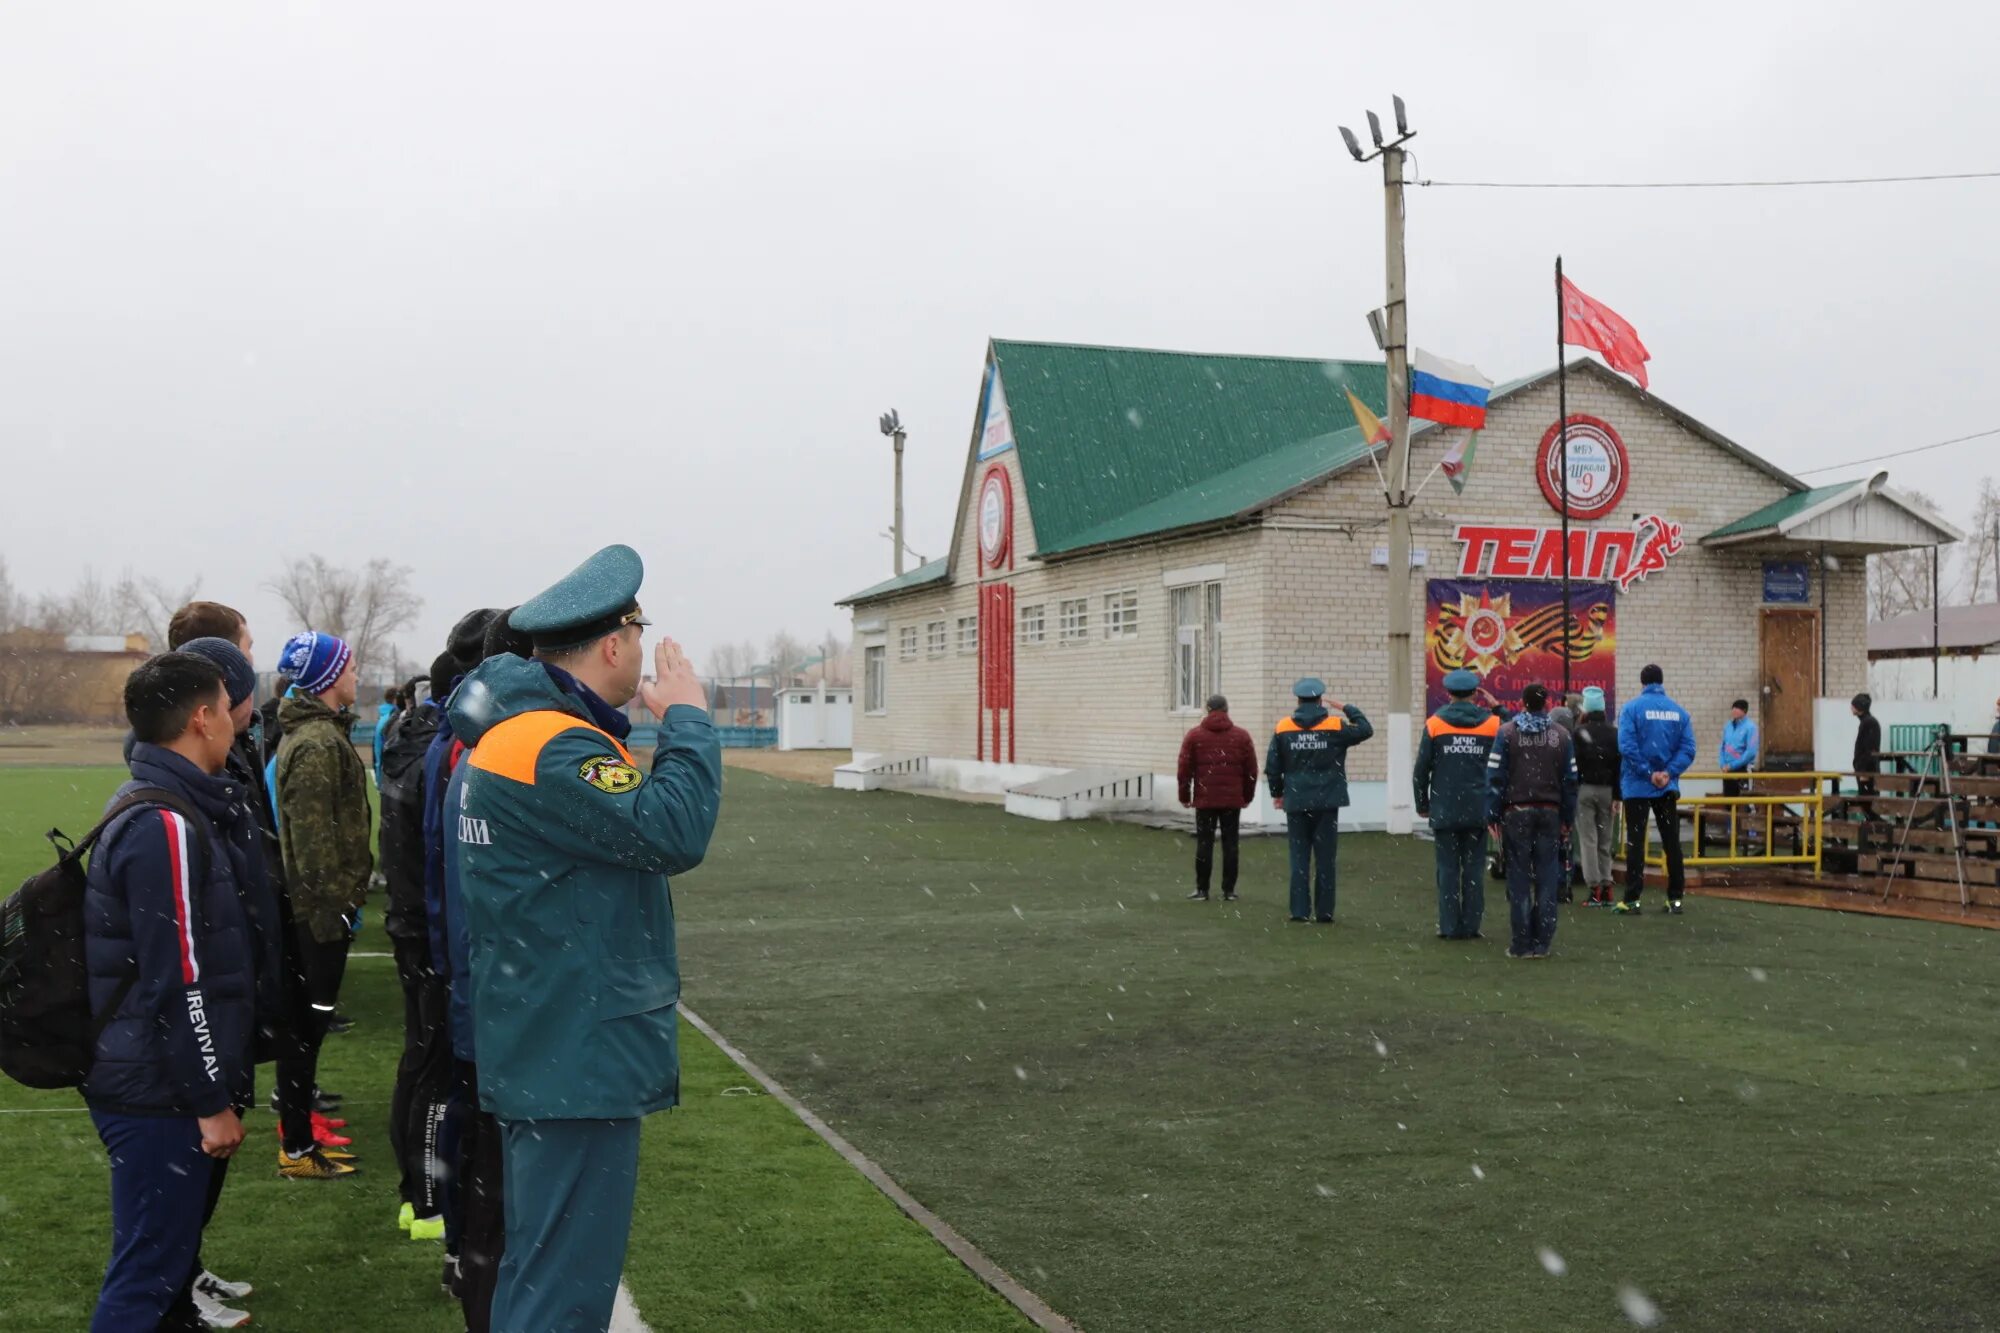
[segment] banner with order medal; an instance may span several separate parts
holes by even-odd
[[[1500,702],[1516,709],[1523,687],[1538,680],[1549,688],[1553,703],[1560,695],[1563,678],[1563,621],[1561,585],[1544,581],[1504,579],[1428,579],[1425,620],[1426,708],[1433,712],[1450,699],[1442,684],[1444,675],[1463,666],[1481,674],[1483,684],[1476,701],[1487,707]],[[1569,628],[1570,680],[1575,691],[1595,684],[1606,692],[1607,706],[1615,716],[1615,583],[1571,582],[1572,613]]]

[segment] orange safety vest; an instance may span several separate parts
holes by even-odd
[[[1472,735],[1490,739],[1496,737],[1502,724],[1497,715],[1490,715],[1483,721],[1475,726],[1465,727],[1446,722],[1441,717],[1434,715],[1427,720],[1426,733],[1434,739],[1448,735]]]

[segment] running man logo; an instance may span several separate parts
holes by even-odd
[[[599,755],[586,760],[579,768],[578,775],[584,782],[609,794],[622,794],[638,787],[644,779],[637,769],[610,755]]]

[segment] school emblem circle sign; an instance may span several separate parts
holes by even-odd
[[[1011,530],[1011,490],[1004,468],[994,467],[988,471],[982,486],[978,514],[980,549],[987,567],[998,567],[1006,558]]]
[[[1572,519],[1595,520],[1611,514],[1625,494],[1629,476],[1629,457],[1620,436],[1609,423],[1591,416],[1571,414],[1567,421],[1569,514]],[[1538,483],[1548,503],[1559,515],[1563,510],[1562,467],[1563,463],[1562,428],[1559,422],[1545,432],[1538,454]]]

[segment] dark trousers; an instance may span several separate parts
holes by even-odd
[[[1438,830],[1433,831],[1438,899],[1438,934],[1446,938],[1465,939],[1480,935],[1483,918],[1485,865],[1488,852],[1488,831],[1483,828]]]
[[[1651,798],[1626,798],[1624,804],[1626,835],[1626,867],[1625,902],[1639,902],[1644,885],[1646,827],[1649,816],[1656,823],[1664,848],[1668,879],[1667,894],[1669,901],[1678,902],[1683,896],[1685,879],[1677,807],[1677,793],[1665,791]]]
[[[1725,778],[1722,782],[1722,795],[1733,797],[1744,794],[1748,785],[1748,780],[1741,778]]]
[[[319,943],[301,923],[298,932],[299,960],[305,983],[305,1004],[299,1007],[300,1019],[290,1037],[289,1048],[276,1063],[277,1087],[284,1145],[288,1152],[301,1153],[314,1144],[310,1117],[317,1079],[317,1062],[343,979],[351,938],[346,936],[332,943]]]
[[[460,1258],[461,1300],[469,1333],[488,1333],[492,1325],[494,1295],[505,1247],[506,1222],[503,1196],[504,1148],[498,1120],[477,1106],[477,1066],[457,1061],[446,1161],[451,1165],[446,1195],[447,1243]]]
[[[1507,856],[1507,888],[1510,910],[1511,948],[1514,953],[1547,954],[1552,944],[1559,916],[1557,896],[1561,881],[1560,839],[1561,827],[1559,811],[1553,807],[1523,806],[1508,809],[1504,816]]]
[[[112,1251],[90,1326],[91,1333],[130,1333],[134,1330],[201,1329],[188,1293],[200,1247],[202,1226],[216,1172],[214,1160],[201,1152],[201,1132],[196,1118],[117,1115],[92,1109],[91,1116],[111,1161]]]
[[[437,1217],[443,1210],[444,1177],[440,1143],[453,1076],[448,1027],[449,987],[430,968],[426,940],[394,940],[394,952],[405,1001],[405,1047],[398,1067],[390,1114],[390,1140],[401,1171],[401,1196],[419,1218]]]
[[[1335,910],[1339,810],[1286,811],[1290,862],[1290,916],[1296,920],[1312,916],[1323,922],[1333,921]]]
[[[609,1325],[626,1255],[636,1188],[641,1120],[634,1117],[610,1120],[502,1121],[507,1177],[533,1187],[506,1191],[507,1241],[493,1313],[495,1333],[600,1333]]]
[[[1235,893],[1238,880],[1239,854],[1240,809],[1203,809],[1196,812],[1196,847],[1195,868],[1198,891],[1205,896],[1209,894],[1217,834],[1219,830],[1222,846],[1222,890],[1225,896]]]

